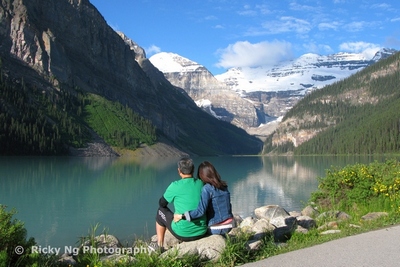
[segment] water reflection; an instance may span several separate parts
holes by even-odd
[[[317,182],[316,178],[319,174],[315,169],[306,167],[300,162],[292,157],[261,157],[253,160],[260,160],[260,167],[249,172],[246,177],[238,178],[231,187],[232,197],[232,203],[234,212],[244,217],[252,215],[255,208],[262,206],[275,204],[283,207],[289,211],[294,210],[300,210],[308,199],[312,191],[315,191],[317,187]]]
[[[109,229],[107,233],[116,235],[123,242],[131,242],[138,237],[148,238],[156,232],[154,219],[159,199],[169,184],[179,178],[177,171],[177,158],[151,159],[142,161],[126,158],[58,158],[2,157],[0,161],[0,203],[18,210],[16,217],[24,222],[29,236],[33,236],[40,245],[64,246],[73,245],[83,236],[87,235],[90,227],[98,223]],[[356,158],[300,157],[213,157],[211,158],[194,158],[196,166],[205,160],[211,161],[220,173],[223,179],[228,182],[232,198],[233,212],[244,217],[251,215],[256,207],[271,204],[279,204],[289,211],[301,209],[317,186],[316,177],[323,176],[330,166],[343,166],[357,162],[371,162],[373,158]]]

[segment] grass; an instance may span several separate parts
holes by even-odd
[[[125,107],[118,103],[109,101],[99,96],[91,94],[87,94],[87,104],[84,109],[84,117],[87,124],[93,129],[110,145],[122,148],[136,149],[141,143],[153,144],[156,140],[156,130],[150,121],[143,118],[129,108]]]

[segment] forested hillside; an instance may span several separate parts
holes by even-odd
[[[140,116],[129,108],[106,100],[102,97],[90,94],[77,90],[74,94],[68,91],[40,90],[31,84],[27,84],[22,80],[10,80],[0,70],[0,155],[67,155],[70,147],[82,147],[92,139],[91,130],[98,133],[108,144],[116,147],[134,149],[142,142],[150,144],[156,141],[156,129],[149,121]]]
[[[400,61],[400,54],[398,53],[386,59],[381,61],[344,80],[313,92],[304,98],[286,114],[277,130],[265,141],[264,153],[277,153],[312,154],[361,154],[384,153],[400,153],[400,73],[399,69]]]

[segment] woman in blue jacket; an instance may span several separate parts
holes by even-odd
[[[222,180],[219,174],[213,165],[209,161],[204,161],[199,165],[197,175],[203,182],[205,184],[202,189],[201,199],[196,210],[187,211],[183,214],[175,214],[174,219],[175,223],[181,219],[185,219],[189,221],[200,217],[206,214],[209,234],[219,234],[223,235],[228,233],[233,228],[233,217],[230,199],[230,193],[226,182]]]

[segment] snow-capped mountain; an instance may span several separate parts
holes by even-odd
[[[315,54],[306,54],[294,60],[287,62],[283,62],[278,65],[271,67],[245,68],[234,68],[230,69],[225,73],[214,76],[220,81],[224,83],[234,91],[246,93],[258,91],[262,91],[266,92],[275,91],[302,90],[304,94],[311,89],[318,89],[337,81],[341,80],[374,63],[383,58],[385,58],[394,53],[396,51],[389,49],[382,49],[376,53],[373,57],[368,58],[365,54],[341,53],[323,56]]]
[[[222,74],[214,76],[202,65],[173,53],[159,53],[150,57],[151,63],[161,71],[172,84],[185,90],[194,101],[207,112],[216,117],[232,123],[246,130],[250,133],[258,135],[268,134],[271,130],[267,123],[273,122],[276,127],[276,122],[308,92],[325,86],[341,80],[374,63],[397,52],[391,49],[381,49],[372,58],[362,54],[341,53],[324,56],[313,54],[306,54],[289,62],[284,62],[273,67],[243,68],[233,68]],[[261,127],[268,130],[260,130]]]
[[[204,68],[205,67],[197,63],[179,55],[174,53],[161,52],[156,54],[149,58],[152,64],[158,68],[161,72],[166,73],[172,73],[183,72],[181,73],[191,72],[195,71],[200,68]]]
[[[241,128],[255,127],[260,124],[260,120],[258,116],[257,110],[254,106],[254,104],[243,98],[233,91],[229,89],[226,85],[220,82],[202,65],[173,53],[169,53],[161,52],[149,58],[150,62],[162,72],[167,80],[172,84],[177,87],[184,89],[189,96],[196,102],[196,104],[208,113],[221,120],[227,121]]]

